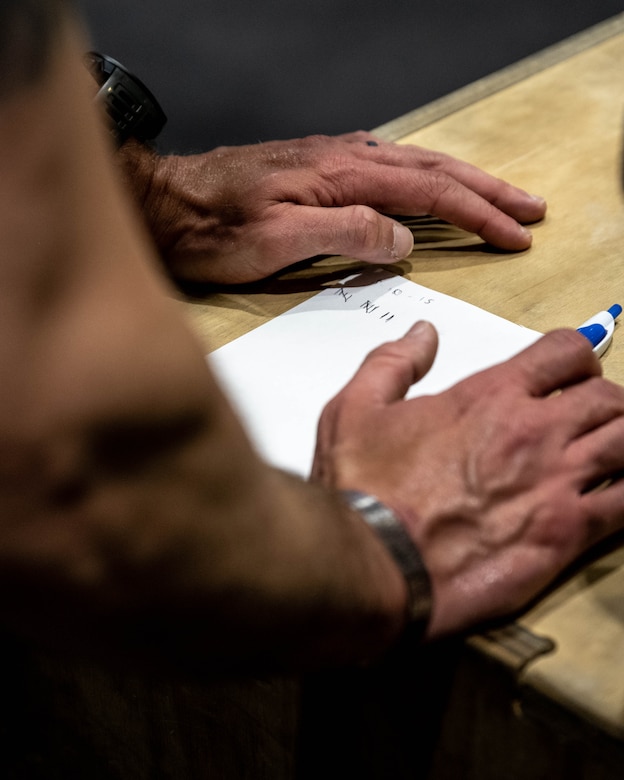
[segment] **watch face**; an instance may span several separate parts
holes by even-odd
[[[146,86],[137,78],[131,74],[117,61],[109,57],[90,51],[85,57],[85,62],[100,87],[95,100],[103,105],[111,122],[111,128],[119,145],[131,136],[143,142],[156,138],[166,123],[166,117],[156,99]]]

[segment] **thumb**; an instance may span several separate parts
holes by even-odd
[[[341,208],[336,238],[340,242],[337,254],[349,256],[359,260],[376,263],[391,263],[408,257],[414,247],[414,238],[411,230],[398,222],[366,206],[356,205]]]
[[[433,364],[438,344],[437,332],[431,323],[424,321],[419,321],[399,340],[384,343],[368,354],[360,368],[349,384],[348,388],[353,401],[360,399],[375,403],[387,404],[404,398],[410,387],[427,373]]]
[[[339,255],[373,263],[393,263],[406,257],[412,252],[414,244],[413,235],[409,228],[365,205],[354,205],[339,207],[319,207],[297,205],[288,210],[288,220],[284,219],[284,212],[280,211],[280,234],[291,257],[308,257],[320,254]]]

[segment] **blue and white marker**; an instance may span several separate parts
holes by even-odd
[[[581,333],[590,341],[595,352],[599,357],[604,353],[612,339],[614,331],[616,318],[622,313],[622,306],[618,304],[614,304],[607,310],[601,311],[589,319],[576,329]]]

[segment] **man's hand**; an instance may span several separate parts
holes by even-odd
[[[624,469],[624,389],[600,378],[600,366],[586,340],[574,331],[554,331],[504,364],[479,373],[436,396],[403,400],[408,388],[430,369],[438,342],[433,326],[419,322],[402,340],[384,345],[371,353],[348,386],[326,407],[320,422],[313,477],[329,487],[359,489],[375,495],[398,512],[419,548],[432,579],[434,608],[428,632],[431,638],[518,610],[548,585],[562,570],[591,545],[624,526],[624,481],[606,482]]]
[[[160,157],[134,143],[125,144],[121,152],[128,179],[171,274],[178,279],[219,283],[242,283],[261,279],[289,265],[320,254],[336,254],[374,263],[392,263],[407,257],[414,247],[411,231],[386,215],[433,215],[476,234],[503,250],[524,250],[531,245],[531,233],[520,224],[537,221],[545,215],[545,202],[468,164],[441,153],[384,142],[363,131],[337,137],[315,137],[237,147],[222,147],[201,155]]]

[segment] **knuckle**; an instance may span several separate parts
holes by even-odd
[[[319,145],[324,145],[334,140],[329,135],[317,133],[306,136],[302,139],[303,144],[315,147]]]
[[[364,249],[370,249],[379,247],[383,242],[382,231],[379,218],[373,210],[366,206],[360,205],[351,206],[350,213],[345,232],[348,240],[351,245],[357,248]]]
[[[420,175],[417,183],[417,187],[422,198],[429,211],[433,213],[436,211],[441,199],[449,196],[453,191],[459,187],[458,182],[444,172],[439,170],[428,170]]]
[[[364,362],[375,361],[393,362],[404,357],[398,342],[394,341],[389,341],[381,344],[371,351]]]
[[[624,413],[624,387],[601,377],[594,377],[587,381],[592,388],[592,392],[601,393],[609,406],[620,413]]]
[[[325,155],[328,149],[333,149],[335,142],[329,136],[321,134],[313,134],[300,139],[295,140],[292,145],[292,149],[296,152],[301,159],[306,162],[318,160],[319,154]]]
[[[585,354],[589,362],[594,363],[599,366],[600,364],[598,360],[593,353],[588,340],[576,330],[568,328],[559,328],[546,333],[540,341],[551,348],[577,358],[581,358]]]
[[[505,414],[501,422],[509,434],[509,447],[511,451],[518,450],[526,450],[530,452],[536,452],[552,432],[556,424],[551,416],[536,414],[532,407],[514,414]]]
[[[312,169],[313,179],[316,183],[317,198],[320,205],[327,207],[354,205],[358,203],[357,190],[357,185],[359,178],[357,160],[346,153],[343,147],[327,146],[309,150],[302,159],[302,166]]]
[[[353,141],[359,142],[357,141],[365,142],[374,138],[373,134],[368,131],[362,130],[355,130],[351,135]]]
[[[383,343],[370,352],[364,360],[363,367],[369,367],[374,363],[376,371],[394,375],[404,384],[409,385],[416,379],[414,366],[405,351],[401,342],[397,341],[392,341]]]
[[[344,416],[349,410],[351,406],[350,400],[351,388],[348,384],[338,394],[328,401],[322,410],[318,420],[317,429],[325,435],[330,435],[338,431],[341,427]]]
[[[441,171],[448,160],[448,155],[437,151],[421,147],[418,147],[418,164],[421,169],[429,171]]]
[[[514,388],[510,373],[503,374],[498,365],[477,373],[463,380],[451,388],[449,392],[453,392],[459,405],[463,409],[467,409],[473,406],[487,408],[489,417],[497,415],[502,407],[507,408],[506,400],[511,398],[515,404],[516,398],[516,393],[510,393],[510,387]]]

